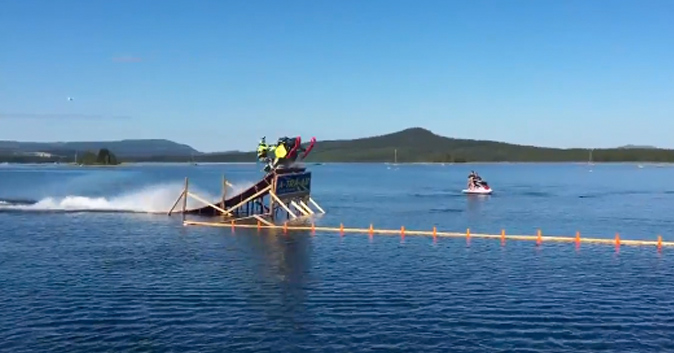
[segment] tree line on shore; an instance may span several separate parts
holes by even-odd
[[[75,156],[68,156],[52,154],[4,154],[0,153],[0,163],[16,163],[20,164],[33,163],[71,163],[82,165],[117,165],[121,163],[117,156],[105,147],[97,152],[91,151],[84,151],[80,153],[76,153]]]
[[[558,151],[553,152],[536,150],[518,151],[510,154],[506,151],[496,152],[473,150],[463,151],[459,150],[431,153],[418,152],[413,149],[397,148],[389,148],[384,151],[370,151],[366,150],[356,151],[345,150],[323,151],[318,150],[307,158],[306,162],[354,162],[373,163],[394,162],[394,151],[397,151],[397,163],[458,163],[481,162],[586,162],[590,161],[589,150],[578,149]],[[87,151],[77,158],[77,164],[92,165],[114,165],[124,162],[130,163],[137,162],[169,162],[178,163],[199,162],[203,163],[218,162],[256,162],[256,153],[219,153],[197,155],[193,157],[181,156],[174,156],[126,157],[118,159],[111,152],[107,158],[98,153]],[[674,151],[655,149],[601,149],[592,151],[591,162],[645,162],[674,163]],[[0,163],[73,163],[75,159],[71,156],[62,156],[54,155],[46,157],[31,155],[0,155]]]
[[[375,162],[424,163],[508,162],[598,162],[645,162],[674,163],[674,150],[651,148],[573,149],[562,149],[510,144],[501,142],[459,139],[443,137],[421,128],[412,128],[395,133],[379,136],[350,140],[318,141],[306,162]],[[78,153],[78,164],[99,164],[113,165],[124,162],[256,162],[256,152],[239,152],[201,153],[189,155],[176,155],[168,154],[149,156],[141,150],[137,156],[127,154],[119,158],[106,148],[101,148],[98,153],[86,152]],[[4,154],[0,151],[0,162],[21,163],[73,163],[73,152],[45,157],[33,155]]]

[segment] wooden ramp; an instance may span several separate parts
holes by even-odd
[[[268,174],[261,180],[257,183],[249,188],[238,194],[220,201],[216,204],[223,209],[227,209],[241,203],[245,200],[250,198],[271,185],[276,175],[295,173],[301,173],[307,170],[304,168],[290,168],[286,169],[281,169]],[[195,209],[188,209],[184,212],[187,214],[191,214],[207,216],[219,216],[222,212],[209,205],[203,207]],[[267,195],[268,191],[260,194],[259,197],[263,197]],[[224,208],[223,205],[223,200],[224,202]]]
[[[182,210],[176,211],[183,214],[183,220],[187,214],[206,217],[223,217],[228,220],[243,221],[259,221],[270,225],[282,212],[288,220],[293,220],[316,213],[309,205],[313,205],[321,213],[325,213],[311,197],[311,173],[306,171],[306,168],[286,168],[277,170],[268,174],[255,185],[232,197],[227,197],[223,190],[223,197],[219,202],[213,203],[200,197],[193,193],[188,191],[188,178],[185,179],[185,188],[168,213],[170,216],[182,200]],[[204,206],[199,208],[187,209],[187,201],[188,196],[204,204]],[[223,178],[224,191],[228,184]]]

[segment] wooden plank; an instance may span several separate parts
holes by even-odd
[[[286,206],[284,202],[279,199],[273,192],[270,192],[271,197],[278,203],[279,203],[286,212],[291,215],[293,219],[297,218],[297,216]]]
[[[254,215],[253,217],[262,223],[263,223],[268,226],[274,226],[274,224],[266,220],[260,216],[258,215]]]
[[[310,203],[316,207],[320,212],[324,214],[326,213],[314,200],[310,197],[309,199]]]
[[[259,197],[263,194],[271,190],[272,186],[271,185],[264,188],[251,196],[250,197],[231,207],[226,211],[229,215],[234,210],[235,210],[246,203]]]
[[[185,197],[185,190],[183,190],[180,194],[180,195],[176,200],[172,207],[170,209],[167,214],[169,216],[171,215],[173,211],[176,207],[183,197]]]
[[[300,206],[293,200],[289,203],[293,206],[298,210],[305,216],[311,215],[309,213]]]
[[[315,213],[303,200],[299,200],[298,203],[303,207],[311,214],[315,214]]]
[[[229,212],[205,200],[197,195],[193,194],[188,192],[187,195],[196,199],[209,206],[210,206],[224,214],[225,214],[229,216],[233,215]]]

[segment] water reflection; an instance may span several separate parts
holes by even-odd
[[[250,231],[237,232],[235,236],[240,240],[240,245],[244,247],[239,255],[246,258],[237,259],[244,262],[252,277],[238,279],[247,282],[249,286],[255,288],[256,293],[248,293],[252,300],[256,300],[263,296],[271,305],[266,306],[267,315],[271,318],[282,320],[285,324],[298,329],[308,318],[306,311],[306,291],[307,285],[310,280],[309,272],[311,267],[311,248],[312,242],[310,233],[295,233],[285,236],[282,231],[276,232],[264,231],[260,232]]]
[[[489,195],[476,195],[470,194],[466,195],[467,203],[467,210],[469,217],[479,217],[483,210],[485,203],[488,202],[491,196]]]

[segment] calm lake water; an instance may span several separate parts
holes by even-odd
[[[259,165],[142,165],[111,168],[0,165],[0,352],[186,352],[372,352],[661,352],[674,350],[674,248],[623,247],[617,252],[613,246],[548,243],[508,242],[504,248],[496,241],[415,237],[344,235],[330,233],[277,235],[265,232],[181,226],[180,218],[148,213],[167,211],[178,196],[185,176],[190,178],[190,190],[215,201],[220,193],[222,175],[242,189],[261,178]],[[674,240],[674,167],[570,164],[354,165],[325,164],[313,167],[312,194],[328,213],[315,220],[317,224],[374,227],[458,231],[533,234],[540,228],[545,235],[575,235],[612,238],[618,231],[623,239]],[[495,195],[474,197],[460,194],[472,168],[493,186]]]

